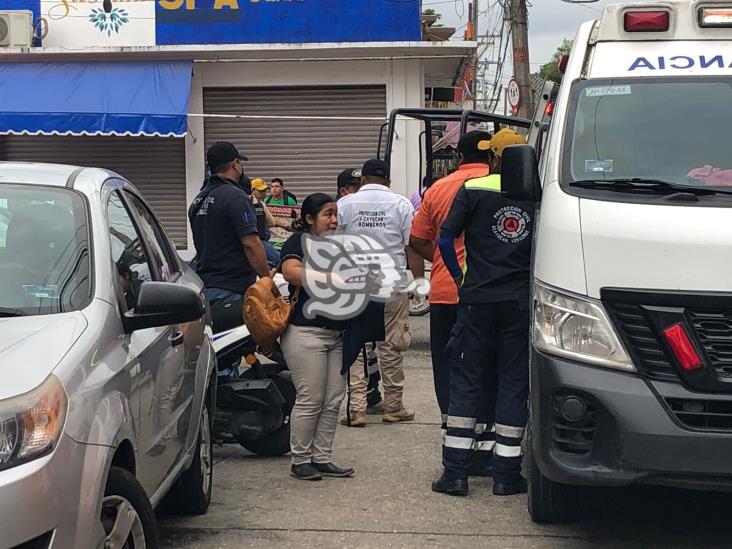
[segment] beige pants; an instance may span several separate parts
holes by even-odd
[[[330,463],[340,407],[346,391],[346,377],[340,373],[342,363],[343,333],[332,329],[290,325],[281,338],[283,352],[293,379],[297,394],[296,402],[291,415],[291,435],[290,439],[292,463],[296,465],[313,462],[318,463]]]
[[[409,328],[409,306],[407,294],[399,294],[385,304],[385,341],[378,343],[379,364],[384,392],[384,411],[398,411],[403,405],[404,372],[404,357],[411,343]],[[367,406],[367,395],[368,381],[364,374],[363,354],[351,369],[350,387],[351,393],[351,413],[365,413]]]

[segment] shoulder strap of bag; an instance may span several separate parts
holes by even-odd
[[[290,303],[294,305],[298,302],[301,289],[301,287],[297,287],[293,295],[290,299]]]
[[[298,302],[301,289],[302,288],[298,286],[292,295],[289,299],[289,304],[291,305],[290,312],[290,317],[292,316],[294,309],[294,305]],[[272,269],[268,275],[274,282],[274,277],[278,271],[276,269]],[[276,283],[275,286],[276,289]]]

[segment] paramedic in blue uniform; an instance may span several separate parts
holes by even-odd
[[[495,416],[494,479],[493,494],[508,495],[526,492],[526,483],[521,474],[521,443],[527,419],[528,375],[530,259],[535,208],[533,203],[509,200],[501,194],[500,160],[504,148],[509,145],[526,143],[523,138],[511,130],[501,130],[489,141],[479,142],[478,149],[491,151],[491,175],[467,180],[456,196],[442,228],[438,243],[442,257],[459,289],[458,320],[447,346],[452,348],[447,432],[443,446],[443,475],[431,485],[434,492],[467,496],[471,453],[475,443],[475,425],[481,402],[481,382],[487,368],[499,376]],[[463,232],[467,258],[465,271],[460,269],[454,245],[455,239]]]

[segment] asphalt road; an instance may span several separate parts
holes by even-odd
[[[467,498],[454,498],[430,492],[430,483],[440,472],[439,412],[434,399],[427,339],[427,317],[413,319],[414,342],[406,364],[407,389],[404,401],[418,413],[413,424],[383,425],[376,416],[365,429],[338,428],[335,447],[335,462],[357,468],[354,479],[328,479],[310,484],[289,477],[289,458],[258,458],[235,446],[215,448],[215,489],[208,515],[197,517],[160,517],[161,547],[189,549],[295,547],[299,548],[348,547],[358,548],[427,547],[537,548],[622,547],[732,547],[732,496],[643,487],[599,492],[589,518],[575,525],[541,526],[533,524],[526,510],[526,496],[493,497],[490,479],[471,480],[471,495]]]

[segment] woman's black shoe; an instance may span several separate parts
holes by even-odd
[[[494,482],[493,491],[493,495],[504,496],[527,493],[527,482],[522,478],[519,480],[507,483],[505,482]]]
[[[292,465],[291,470],[291,476],[303,480],[315,481],[322,480],[322,476],[320,472],[310,463],[304,463],[306,464]]]
[[[340,478],[352,476],[355,472],[353,468],[341,468],[337,466],[331,462],[323,464],[319,463],[312,463],[313,467],[318,472],[324,476],[329,477],[336,477]]]
[[[469,492],[468,482],[467,479],[451,480],[447,478],[443,474],[440,478],[432,483],[432,491],[434,492],[457,496],[467,496]]]

